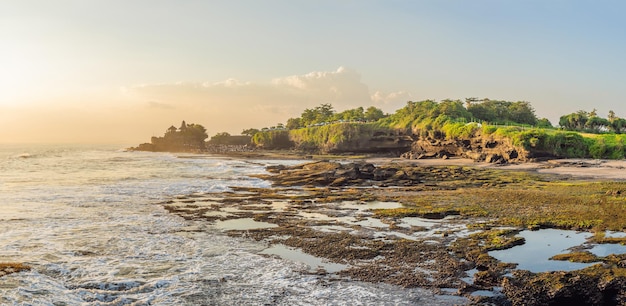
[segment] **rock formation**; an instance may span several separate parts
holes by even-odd
[[[413,142],[410,151],[402,154],[402,158],[411,159],[434,158],[442,158],[459,157],[472,159],[476,161],[482,161],[490,163],[498,163],[502,164],[510,162],[521,162],[529,160],[529,152],[520,147],[514,146],[509,139],[496,139],[492,137],[486,137],[476,136],[469,139],[444,139],[424,138]]]

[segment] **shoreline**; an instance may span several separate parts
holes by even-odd
[[[414,165],[427,166],[463,166],[490,169],[511,170],[520,171],[528,171],[543,174],[549,174],[567,176],[579,179],[588,180],[626,180],[626,160],[620,160],[575,159],[555,159],[544,161],[534,161],[523,163],[501,165],[482,162],[476,162],[470,159],[455,158],[445,159],[431,159],[409,160],[398,158],[372,158],[367,160],[368,162],[382,164],[391,162],[400,163],[409,163]]]
[[[582,158],[574,159],[552,159],[544,161],[532,161],[520,163],[498,164],[483,162],[477,162],[471,159],[453,157],[446,159],[437,158],[421,159],[406,159],[399,157],[389,157],[363,154],[347,155],[334,155],[328,154],[324,155],[306,154],[298,152],[274,151],[261,151],[248,152],[228,152],[217,154],[210,154],[236,159],[303,160],[303,162],[310,161],[329,160],[350,162],[361,161],[379,165],[393,163],[423,166],[457,166],[520,171],[526,171],[539,173],[566,176],[583,180],[626,180],[626,160],[586,159]]]
[[[605,256],[590,255],[581,250],[556,254],[563,260],[595,263],[590,267],[574,271],[531,272],[517,269],[515,263],[500,262],[488,253],[526,244],[519,232],[552,229],[590,232],[594,234],[585,245],[624,243],[626,237],[605,237],[607,231],[624,231],[624,182],[613,182],[626,179],[625,162],[579,159],[557,160],[504,165],[474,162],[468,159],[431,159],[409,160],[392,157],[368,156],[360,158],[341,156],[317,155],[303,160],[302,155],[259,152],[253,155],[246,154],[245,159],[302,159],[302,164],[290,166],[278,165],[266,167],[269,173],[251,176],[271,181],[273,186],[265,188],[233,188],[232,192],[196,194],[162,203],[166,210],[189,220],[205,220],[229,235],[263,241],[272,247],[299,252],[346,267],[336,272],[321,268],[314,273],[368,282],[429,289],[435,293],[463,297],[475,303],[504,303],[538,305],[548,301],[553,302],[572,292],[583,299],[606,294],[606,299],[618,299],[626,294],[621,288],[626,288],[626,255],[622,253]],[[546,287],[553,292],[537,296],[534,292]],[[601,278],[610,285],[595,287]],[[229,155],[229,158],[243,159],[242,154]]]

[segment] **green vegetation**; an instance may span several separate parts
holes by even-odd
[[[445,100],[438,102],[432,100],[428,100],[416,102],[409,101],[405,107],[400,109],[388,117],[383,120],[380,124],[395,128],[404,128],[416,130],[430,130],[442,128],[446,123],[453,122],[459,122],[463,123],[472,122],[484,122],[489,124],[510,125],[533,125],[537,124],[539,120],[529,102],[520,101],[516,102],[500,101],[485,99],[480,100],[473,98],[467,98],[464,104],[461,100]],[[546,124],[547,119],[542,119],[543,125],[549,125],[549,120]]]
[[[266,131],[255,133],[252,139],[253,143],[260,147],[274,149],[288,149],[293,147],[294,143],[289,139],[289,130],[270,130]]]
[[[385,217],[426,216],[430,214],[459,214],[466,217],[486,217],[495,221],[488,224],[533,228],[548,228],[610,230],[623,231],[626,227],[626,182],[588,182],[546,181],[546,177],[542,177],[524,172],[486,170],[450,169],[446,167],[438,174],[445,174],[446,180],[438,183],[438,191],[411,193],[381,197],[380,201],[398,201],[404,204],[404,208],[375,211],[377,216]],[[626,241],[612,238],[597,239],[606,242]],[[454,173],[461,173],[455,177]]]
[[[593,254],[588,251],[584,251],[582,252],[575,252],[555,255],[550,258],[552,260],[557,260],[574,262],[585,263],[589,263],[601,261],[599,257]]]
[[[593,237],[593,241],[597,243],[604,243],[619,244],[626,245],[626,237],[606,237],[606,235],[604,231],[597,231]],[[609,192],[610,195],[613,192]]]
[[[433,100],[411,101],[391,115],[386,115],[379,109],[372,107],[366,109],[362,107],[336,112],[331,104],[323,104],[311,109],[305,109],[300,117],[288,119],[287,124],[259,130],[253,129],[243,130],[247,135],[255,135],[253,142],[260,147],[269,148],[292,148],[308,151],[328,152],[334,149],[344,148],[350,152],[350,146],[367,146],[367,140],[376,135],[403,135],[410,134],[425,139],[470,139],[476,137],[504,140],[523,151],[530,152],[530,157],[598,158],[615,159],[623,159],[626,155],[624,148],[626,136],[619,134],[626,131],[626,120],[618,117],[611,111],[607,119],[599,118],[594,111],[590,112],[581,111],[560,117],[560,129],[554,129],[548,119],[536,117],[535,112],[529,102],[523,101],[512,102],[486,99],[467,98],[464,102],[460,100],[443,100],[439,102]],[[579,132],[591,132],[595,134],[583,134]]]
[[[509,229],[492,229],[473,234],[468,238],[476,240],[483,242],[480,249],[484,252],[496,250],[501,250],[510,248],[514,246],[521,245],[525,243],[525,239],[522,237],[516,236],[519,232],[519,230]]]
[[[316,127],[291,130],[288,135],[292,141],[297,144],[296,148],[303,150],[313,150],[320,149],[325,152],[331,151],[335,147],[357,147],[360,141],[366,141],[372,138],[376,131],[382,130],[372,124],[350,123],[334,123],[336,124],[325,125]]]
[[[362,106],[354,109],[349,109],[339,113],[336,112],[331,104],[321,104],[320,106],[310,109],[305,109],[301,115],[301,117],[289,119],[285,127],[288,129],[296,129],[330,124],[340,122],[373,122],[385,117],[383,111],[373,106],[369,107],[366,111]]]
[[[211,137],[207,144],[212,145],[229,145],[242,146],[251,144],[251,138],[253,137],[244,134],[238,135],[233,136],[226,132],[220,132]]]
[[[261,130],[259,130],[254,128],[250,128],[248,129],[244,129],[241,133],[241,135],[244,135],[252,137],[257,133]]]
[[[608,132],[619,133],[617,134],[626,132],[626,119],[617,117],[613,110],[609,111],[607,118],[598,117],[595,109],[590,112],[587,112],[582,110],[566,115],[560,117],[559,124],[561,127],[567,130],[595,133],[604,133]]]
[[[383,111],[373,106],[366,109],[362,107],[347,110],[337,113],[331,104],[321,104],[320,106],[310,109],[305,109],[300,117],[289,119],[285,125],[279,124],[275,127],[259,129],[247,129],[242,132],[253,136],[252,141],[257,146],[268,149],[282,149],[293,148],[305,151],[330,152],[339,147],[349,148],[370,139],[377,132],[388,133],[389,129],[377,126],[372,123],[384,117]]]

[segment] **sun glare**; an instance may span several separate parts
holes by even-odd
[[[47,83],[46,79],[50,77],[50,72],[42,60],[25,52],[17,52],[20,50],[0,50],[0,104],[5,106],[10,105],[18,106],[22,103],[24,98],[36,96],[40,93],[41,85]]]
[[[25,66],[24,63],[15,58],[11,58],[3,57],[3,61],[2,68],[0,70],[0,105],[13,105],[19,102],[19,98],[27,93],[29,80],[29,67]]]

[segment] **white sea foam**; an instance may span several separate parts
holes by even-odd
[[[349,304],[353,305],[456,304],[464,302],[455,298],[435,296],[424,290],[348,281],[332,281],[320,276],[303,274],[303,264],[260,254],[267,246],[263,243],[229,237],[220,231],[201,222],[187,221],[168,213],[156,203],[176,195],[228,190],[230,186],[267,187],[270,183],[257,179],[247,178],[247,174],[262,173],[267,162],[249,162],[208,157],[196,158],[180,158],[172,154],[119,151],[117,147],[93,149],[84,147],[42,146],[38,147],[12,147],[0,149],[0,262],[23,262],[33,267],[31,271],[0,277],[0,304],[17,305],[196,305],[256,305],[260,304],[303,305]],[[15,158],[24,152],[29,152],[31,158]]]

